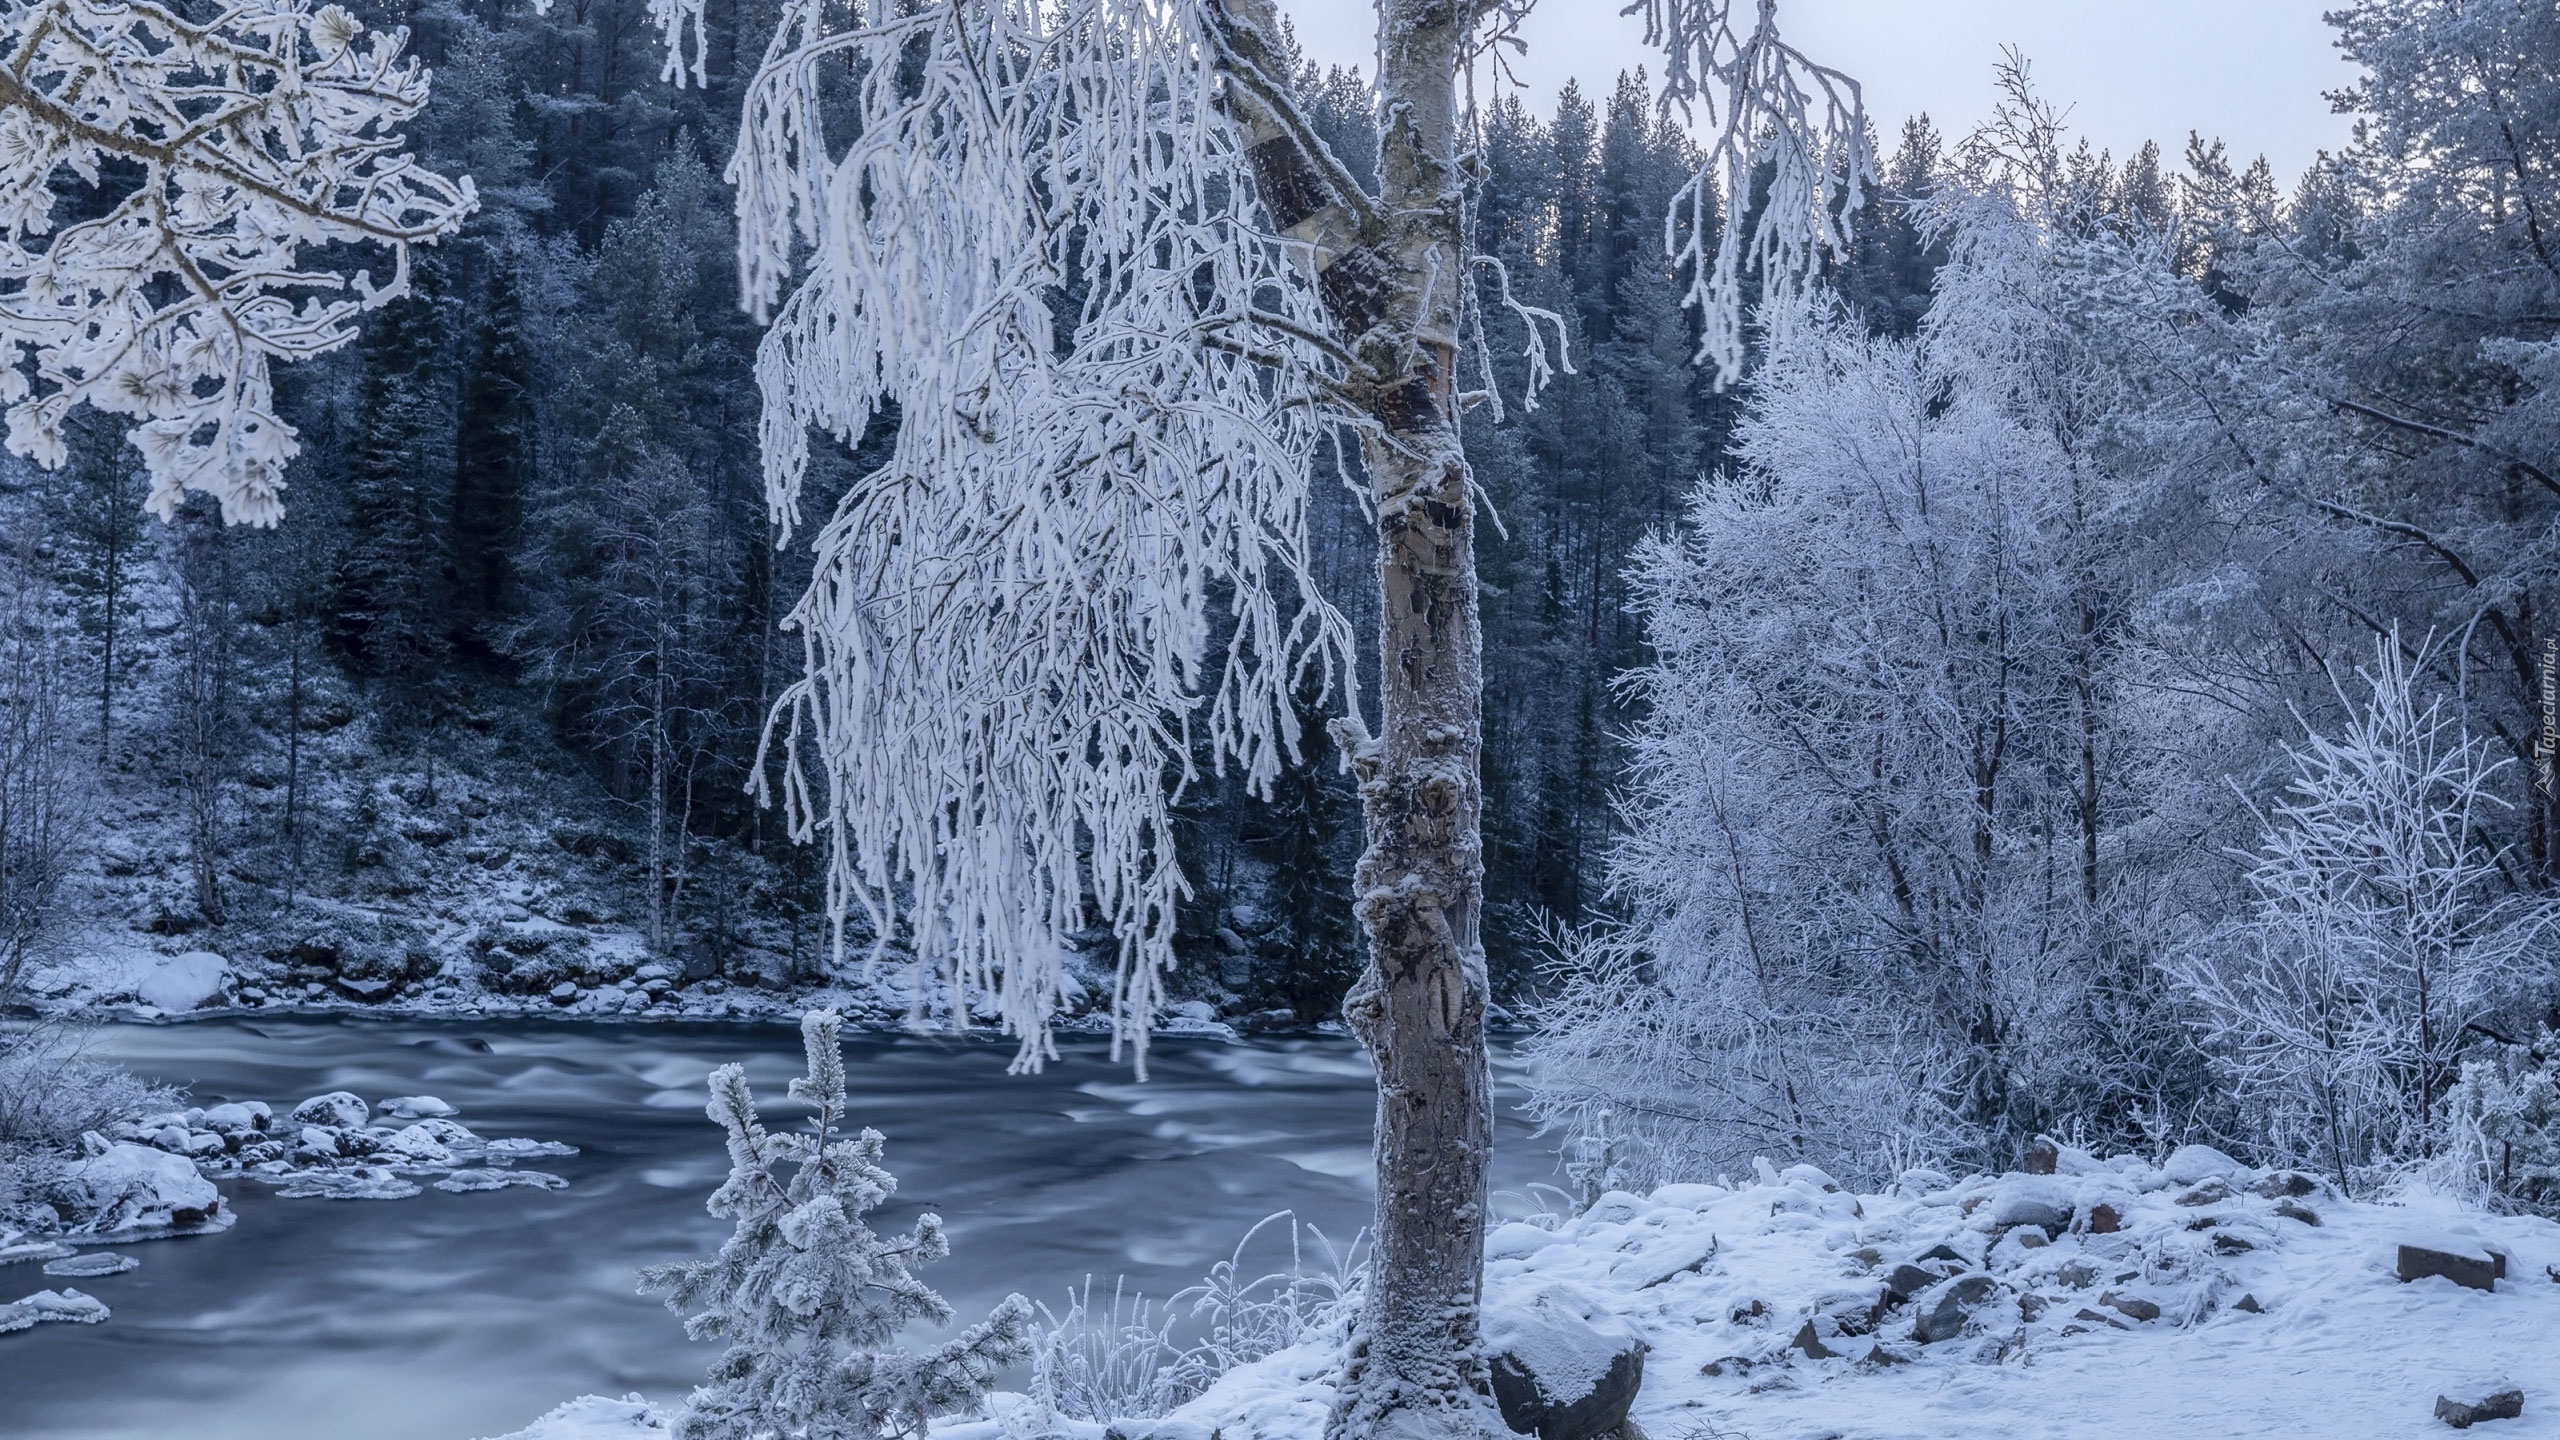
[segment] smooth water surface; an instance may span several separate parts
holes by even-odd
[[[0,1270],[0,1290],[77,1284],[115,1309],[103,1326],[48,1325],[0,1339],[0,1435],[216,1440],[464,1440],[515,1430],[557,1402],[587,1391],[680,1399],[716,1350],[687,1342],[658,1299],[633,1293],[640,1265],[710,1252],[728,1230],[702,1207],[726,1168],[719,1133],[702,1114],[704,1074],[716,1064],[743,1060],[771,1125],[807,1113],[781,1096],[799,1066],[797,1031],[787,1026],[261,1018],[107,1028],[92,1053],[191,1090],[193,1104],[257,1098],[277,1107],[335,1088],[366,1098],[436,1094],[479,1134],[567,1141],[582,1153],[528,1162],[570,1181],[566,1191],[435,1192],[396,1201],[283,1200],[255,1181],[222,1182],[240,1222],[226,1234],[128,1246],[141,1268],[96,1280],[45,1280],[31,1264]],[[946,1218],[954,1253],[924,1273],[969,1321],[1010,1290],[1052,1302],[1089,1274],[1107,1291],[1116,1275],[1159,1297],[1192,1282],[1258,1218],[1286,1207],[1345,1241],[1367,1221],[1373,1088],[1366,1060],[1348,1040],[1318,1037],[1230,1042],[1158,1039],[1143,1085],[1097,1041],[1062,1041],[1063,1059],[1038,1076],[1006,1076],[1007,1045],[859,1035],[846,1043],[854,1123],[883,1130],[901,1194],[874,1219],[885,1231],[929,1207]],[[1554,1178],[1555,1156],[1506,1115],[1496,1186]]]

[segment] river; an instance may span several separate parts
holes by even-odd
[[[715,1064],[743,1060],[771,1124],[805,1113],[780,1095],[799,1067],[796,1030],[778,1025],[310,1018],[108,1026],[91,1053],[190,1090],[195,1104],[257,1098],[277,1107],[335,1088],[365,1097],[435,1094],[479,1134],[565,1141],[581,1153],[533,1163],[570,1181],[565,1191],[423,1192],[400,1201],[279,1199],[257,1182],[223,1182],[240,1222],[226,1234],[127,1246],[140,1268],[91,1281],[43,1281],[32,1264],[0,1272],[0,1290],[73,1283],[113,1306],[102,1326],[47,1325],[0,1339],[0,1435],[144,1440],[467,1440],[517,1429],[559,1401],[587,1391],[680,1399],[717,1350],[685,1341],[677,1317],[633,1289],[638,1266],[712,1251],[728,1229],[702,1206],[726,1168],[719,1133],[702,1115],[703,1077]],[[927,1207],[946,1218],[954,1254],[923,1272],[968,1321],[1011,1290],[1053,1302],[1089,1274],[1106,1293],[1116,1275],[1158,1297],[1196,1280],[1258,1218],[1286,1207],[1345,1241],[1367,1220],[1372,1086],[1365,1058],[1344,1038],[1159,1039],[1144,1084],[1108,1061],[1102,1041],[1070,1038],[1044,1075],[1007,1077],[1008,1045],[956,1039],[854,1036],[846,1044],[854,1122],[882,1130],[901,1193],[874,1221],[889,1230]],[[1554,1152],[1507,1110],[1500,1121],[1497,1190],[1557,1179]]]

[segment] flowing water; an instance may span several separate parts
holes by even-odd
[[[581,1153],[529,1162],[570,1181],[566,1191],[425,1192],[403,1201],[281,1200],[257,1182],[222,1182],[241,1219],[229,1233],[125,1247],[141,1268],[94,1280],[42,1280],[33,1264],[0,1270],[0,1291],[74,1284],[114,1307],[103,1326],[46,1325],[0,1339],[0,1435],[212,1440],[467,1440],[517,1429],[559,1401],[587,1391],[680,1399],[716,1351],[684,1340],[677,1318],[633,1287],[638,1266],[712,1251],[728,1229],[702,1207],[726,1167],[718,1131],[703,1117],[703,1077],[714,1064],[743,1060],[771,1124],[806,1113],[780,1095],[799,1067],[797,1031],[784,1026],[261,1018],[107,1028],[91,1053],[192,1091],[193,1104],[257,1098],[279,1109],[320,1091],[440,1096],[479,1134],[566,1141]],[[1089,1274],[1106,1293],[1116,1275],[1159,1297],[1193,1281],[1260,1217],[1286,1207],[1345,1242],[1366,1222],[1373,1084],[1358,1049],[1343,1039],[1159,1040],[1143,1085],[1097,1041],[1069,1040],[1045,1075],[1007,1077],[1008,1048],[992,1042],[856,1036],[846,1046],[854,1122],[882,1130],[901,1193],[874,1218],[887,1230],[929,1207],[946,1218],[954,1253],[924,1273],[969,1321],[1010,1290],[1053,1302]],[[1555,1157],[1505,1113],[1496,1187],[1554,1179]],[[1286,1259],[1265,1233],[1265,1264]]]

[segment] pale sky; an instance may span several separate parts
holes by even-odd
[[[2157,139],[2173,165],[2190,129],[2227,140],[2241,162],[2264,153],[2287,188],[2319,150],[2343,147],[2351,121],[2332,112],[2321,92],[2346,87],[2357,73],[2338,54],[2320,14],[2339,0],[1781,0],[1781,32],[1799,49],[1858,78],[1888,148],[1903,118],[1925,110],[1952,139],[1986,117],[1993,99],[1993,68],[2004,44],[2026,52],[2041,93],[2069,112],[2072,128],[2122,158],[2146,139]],[[1548,114],[1561,83],[1573,76],[1595,100],[1605,98],[1618,72],[1642,63],[1657,76],[1660,62],[1642,46],[1640,22],[1618,13],[1625,0],[1542,0],[1523,34],[1531,53],[1518,67],[1533,108]],[[1374,71],[1374,13],[1370,0],[1282,0],[1312,58]]]

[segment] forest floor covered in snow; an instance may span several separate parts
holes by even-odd
[[[2254,1171],[2200,1146],[2156,1164],[2060,1151],[2056,1174],[1982,1175],[1958,1181],[1915,1171],[1888,1194],[1849,1194],[1812,1167],[1762,1171],[1751,1184],[1670,1186],[1648,1197],[1612,1192],[1577,1216],[1500,1226],[1488,1242],[1488,1325],[1498,1334],[1539,1309],[1588,1317],[1598,1332],[1630,1331],[1649,1346],[1632,1418],[1649,1440],[2131,1440],[2135,1437],[2312,1436],[2341,1440],[2451,1433],[2435,1415],[2439,1397],[2520,1387],[2524,1414],[2474,1427],[2492,1437],[2560,1436],[2560,1227],[2544,1219],[2485,1215],[2419,1191],[2382,1203],[2347,1200],[2305,1174]],[[1115,1426],[1131,1440],[1318,1440],[1341,1336],[1339,1323],[1296,1346],[1234,1370],[1167,1418]],[[997,1395],[989,1418],[936,1426],[940,1440],[1099,1439],[1105,1427],[1048,1414],[1027,1396]],[[592,1440],[657,1433],[665,1417],[642,1402],[583,1398],[510,1440]],[[2503,1260],[2505,1274],[2484,1291],[2439,1276],[2400,1281],[2400,1246]]]

